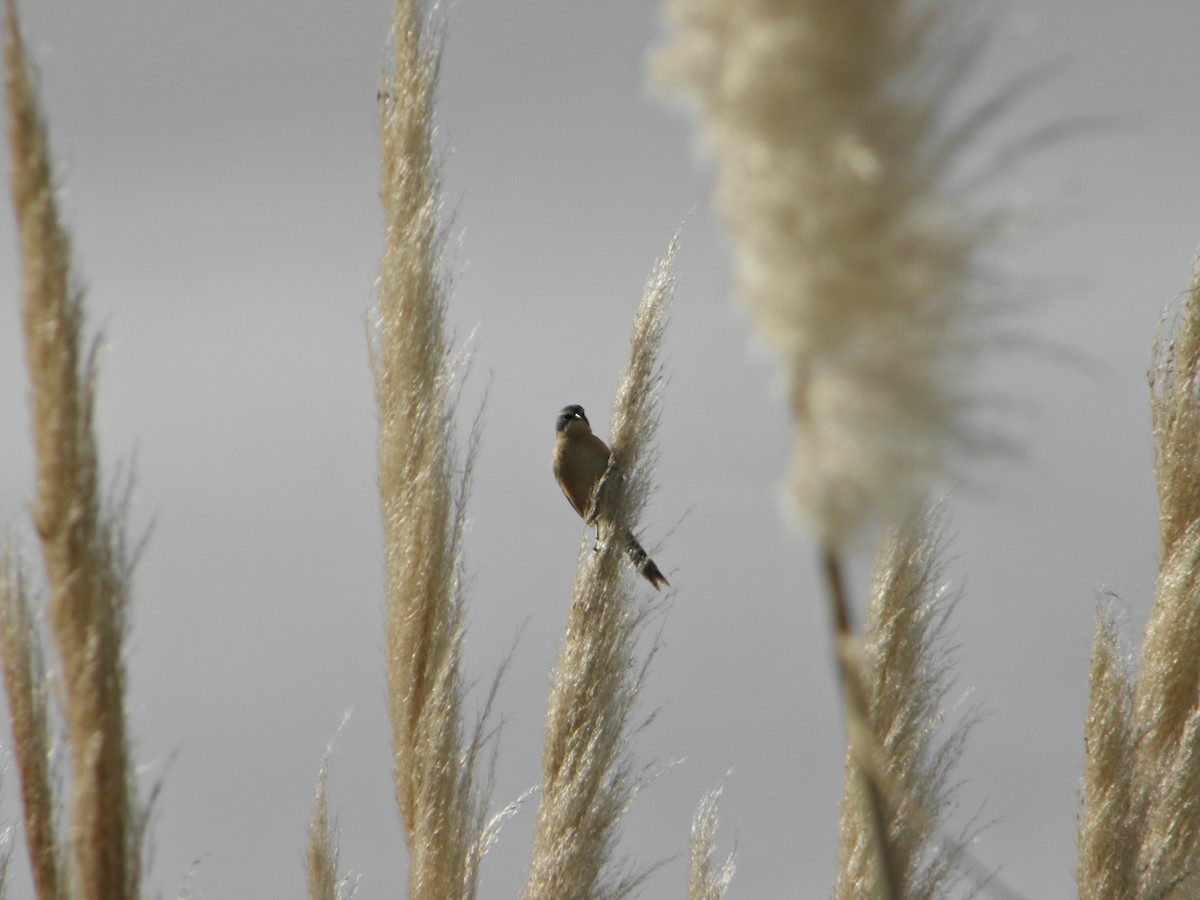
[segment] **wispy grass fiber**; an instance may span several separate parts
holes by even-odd
[[[1133,703],[1137,737],[1136,771],[1144,797],[1145,810],[1139,860],[1140,896],[1193,896],[1200,890],[1200,715],[1200,417],[1200,265],[1193,276],[1184,307],[1173,329],[1164,327],[1157,342],[1150,377],[1152,421],[1160,512],[1159,574],[1155,600],[1143,639]]]
[[[1145,630],[1135,677],[1121,656],[1111,611],[1100,609],[1093,643],[1082,804],[1079,820],[1077,881],[1082,895],[1097,898],[1171,898],[1200,896],[1200,578],[1200,267],[1198,263],[1182,311],[1161,327],[1149,373],[1156,475],[1160,505],[1159,572],[1154,603]]]
[[[1137,898],[1138,870],[1143,799],[1136,771],[1137,745],[1133,719],[1133,676],[1120,650],[1117,628],[1110,609],[1099,609],[1092,642],[1088,708],[1084,736],[1086,753],[1082,803],[1078,826],[1077,887],[1081,898]]]
[[[648,613],[633,587],[622,534],[633,533],[651,488],[652,446],[658,420],[660,370],[659,357],[668,304],[673,291],[674,241],[651,277],[634,321],[630,361],[614,402],[610,474],[597,502],[604,505],[604,519],[613,523],[595,553],[587,540],[581,550],[564,640],[554,670],[545,724],[542,760],[542,788],[525,897],[529,900],[627,897],[637,888],[646,873],[612,865],[619,824],[640,783],[631,762],[629,724],[651,656],[639,661],[637,642]]]
[[[965,725],[941,735],[951,662],[947,649],[946,620],[957,599],[941,585],[944,541],[940,510],[934,510],[888,529],[876,561],[875,576],[864,634],[862,670],[874,750],[873,766],[878,767],[893,874],[895,895],[910,900],[957,896],[962,883],[958,867],[961,843],[947,839],[945,815],[953,807],[951,773],[965,737]],[[846,790],[842,808],[840,859],[835,894],[841,900],[882,896],[884,875],[876,848],[875,822],[855,749],[848,750]]]
[[[12,736],[12,747],[20,778],[26,842],[36,896],[41,900],[66,900],[68,893],[58,829],[58,805],[51,766],[53,742],[45,665],[28,595],[27,578],[15,553],[6,553],[0,573],[0,648]]]
[[[977,41],[963,31],[962,11],[942,0],[882,0],[877,2],[666,0],[663,8],[672,33],[653,63],[657,80],[694,106],[699,134],[716,161],[715,204],[738,257],[735,288],[761,340],[780,355],[796,430],[787,497],[824,542],[840,552],[869,528],[900,519],[917,509],[934,481],[947,475],[957,454],[971,444],[969,365],[978,349],[972,293],[972,263],[989,230],[948,183],[962,143],[984,123],[972,119],[957,129],[946,126],[946,101],[969,65]]]
[[[1200,611],[1197,575],[1200,558],[1200,406],[1197,402],[1197,373],[1200,360],[1200,267],[1196,270],[1182,313],[1173,329],[1164,329],[1156,343],[1150,381],[1156,476],[1160,505],[1159,580],[1157,595],[1143,643],[1135,704],[1147,733],[1143,739],[1146,751],[1154,759],[1177,743],[1195,709],[1200,678]]]
[[[1006,105],[986,103],[974,114],[952,123],[948,101],[976,57],[980,33],[949,0],[877,0],[873,2],[743,0],[664,0],[669,39],[652,63],[655,79],[693,107],[698,132],[716,164],[715,204],[736,254],[735,290],[761,341],[779,355],[796,432],[786,493],[790,505],[818,536],[844,697],[847,731],[870,814],[882,897],[900,899],[903,862],[888,842],[886,785],[876,764],[861,655],[844,576],[846,555],[873,533],[916,513],[938,481],[956,478],[961,456],[980,445],[970,370],[983,347],[975,273],[977,258],[994,232],[994,222],[972,210],[956,180],[963,146]]]
[[[339,847],[338,828],[336,822],[331,822],[327,807],[327,787],[329,758],[327,754],[320,771],[316,785],[313,811],[308,833],[306,860],[307,883],[309,900],[339,900],[343,895],[340,889],[339,874]]]
[[[724,789],[722,785],[704,796],[698,805],[693,819],[691,835],[688,900],[722,900],[733,878],[735,870],[735,857],[732,852],[723,862],[718,863],[716,857],[716,835],[718,824],[719,802]]]
[[[93,423],[94,364],[84,347],[82,296],[72,285],[69,241],[56,206],[48,141],[20,32],[14,0],[6,0],[4,38],[7,127],[12,159],[11,189],[18,224],[22,281],[22,314],[31,391],[31,428],[35,447],[37,483],[33,519],[40,540],[49,591],[48,616],[61,668],[61,699],[71,763],[69,851],[72,893],[82,900],[122,900],[138,896],[140,883],[140,824],[133,798],[133,771],[126,735],[122,641],[126,630],[127,570],[120,529],[103,507]]]
[[[471,455],[467,455],[466,472],[457,474],[450,393],[455,375],[448,352],[445,321],[448,286],[442,263],[443,235],[440,225],[440,171],[433,144],[435,96],[441,37],[431,29],[419,0],[396,0],[390,40],[393,59],[380,90],[380,126],[382,150],[382,199],[386,229],[377,288],[377,308],[370,341],[379,419],[378,466],[385,543],[387,684],[392,730],[395,793],[409,850],[409,898],[474,897],[479,859],[488,838],[474,772],[481,742],[479,730],[464,736],[460,664],[464,619],[460,556]]]

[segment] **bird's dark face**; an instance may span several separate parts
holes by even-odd
[[[583,407],[575,404],[564,407],[558,415],[556,426],[556,433],[564,433],[572,423],[578,422],[585,426],[590,430],[590,426],[586,417]]]

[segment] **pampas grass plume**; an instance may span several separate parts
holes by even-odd
[[[718,823],[719,804],[723,791],[723,785],[706,794],[701,800],[694,814],[691,833],[688,900],[722,900],[735,874],[735,857],[733,852],[719,865],[716,858],[716,835]]]
[[[51,766],[53,741],[50,718],[48,689],[41,648],[28,597],[27,578],[16,553],[5,553],[0,575],[0,648],[12,736],[12,750],[19,774],[23,806],[25,839],[36,893],[39,900],[67,900],[66,880],[57,825],[58,805]]]
[[[947,837],[945,815],[952,805],[951,771],[966,735],[965,724],[940,737],[950,664],[946,654],[946,619],[956,600],[940,585],[944,539],[940,509],[918,515],[888,529],[879,552],[863,641],[862,676],[868,703],[876,782],[880,784],[894,884],[888,885],[889,894],[909,900],[949,897],[961,881],[958,865],[962,843]],[[840,857],[835,897],[844,899],[885,896],[870,799],[858,761],[862,753],[851,745],[847,759],[846,790],[842,808]]]
[[[1198,265],[1181,312],[1161,326],[1149,374],[1156,475],[1160,506],[1159,571],[1154,602],[1144,634],[1135,677],[1119,653],[1115,623],[1111,609],[1099,610],[1093,642],[1077,871],[1081,895],[1099,898],[1194,896],[1200,891],[1200,661],[1200,579],[1200,399],[1200,269]]]
[[[1140,844],[1140,797],[1136,769],[1136,734],[1133,720],[1132,675],[1120,652],[1116,626],[1111,609],[1099,609],[1092,642],[1088,711],[1084,732],[1085,756],[1082,805],[1079,818],[1077,882],[1080,897],[1112,898],[1137,896],[1137,866]]]
[[[653,61],[655,79],[694,107],[699,133],[716,162],[715,203],[737,255],[736,290],[761,340],[779,355],[797,431],[786,492],[793,506],[826,544],[843,550],[868,528],[911,514],[968,442],[966,364],[974,350],[967,292],[971,259],[982,241],[983,231],[943,190],[956,139],[936,131],[945,96],[960,71],[952,64],[956,19],[947,3],[900,0],[880,2],[666,0],[669,41]]]
[[[555,666],[545,723],[542,762],[542,793],[535,832],[525,900],[557,900],[562,897],[613,898],[630,896],[646,873],[610,871],[620,820],[635,794],[639,783],[630,759],[628,725],[649,660],[638,661],[636,643],[648,611],[636,600],[622,534],[636,532],[637,520],[651,487],[652,445],[657,422],[660,349],[667,308],[674,286],[672,267],[676,241],[650,279],[635,319],[629,364],[614,401],[612,440],[613,475],[602,493],[606,519],[614,523],[596,553],[585,540],[581,550],[564,640]]]
[[[379,416],[378,465],[384,531],[387,607],[387,684],[393,736],[395,794],[409,849],[409,896],[415,898],[474,897],[479,859],[488,838],[474,769],[482,738],[478,728],[470,738],[463,731],[460,663],[464,618],[459,571],[471,453],[464,474],[457,477],[449,392],[454,376],[445,341],[446,280],[443,274],[439,168],[433,149],[434,94],[437,80],[440,37],[429,34],[423,6],[418,0],[396,0],[391,34],[392,66],[380,90],[380,126],[382,150],[382,197],[386,230],[377,289],[377,312],[371,335],[371,354]]]
[[[336,822],[330,820],[327,805],[327,785],[331,750],[327,752],[320,770],[315,790],[313,811],[308,832],[306,859],[306,871],[309,900],[339,900],[353,892],[343,892],[338,873],[339,867],[339,830]]]
[[[37,485],[33,519],[40,540],[49,593],[48,616],[61,668],[61,697],[71,764],[69,855],[73,894],[83,900],[126,900],[139,894],[141,826],[133,798],[133,769],[127,744],[122,649],[125,627],[128,567],[116,515],[103,509],[93,419],[94,366],[84,350],[81,294],[72,287],[69,241],[56,207],[49,146],[20,32],[14,0],[6,0],[4,30],[5,91],[12,164],[11,186],[19,233],[25,347],[31,386],[31,429],[34,440]],[[42,876],[50,875],[49,861],[34,861]],[[21,611],[14,605],[9,622],[15,627]],[[39,835],[37,854],[51,853]],[[8,668],[25,665],[12,659]]]

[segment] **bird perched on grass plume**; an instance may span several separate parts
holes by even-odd
[[[604,441],[594,434],[582,406],[570,405],[563,408],[558,415],[556,427],[557,436],[553,454],[553,472],[564,494],[577,513],[589,523],[593,521],[596,490],[608,467],[611,451]],[[627,531],[624,538],[628,555],[636,570],[652,584],[656,590],[669,583],[651,558],[633,535]],[[595,518],[598,542],[601,519]]]

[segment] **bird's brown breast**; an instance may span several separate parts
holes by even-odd
[[[610,452],[606,444],[591,432],[581,433],[561,433],[556,441],[553,456],[553,470],[561,488],[572,506],[581,517],[586,517],[590,509],[592,491],[607,468]]]

